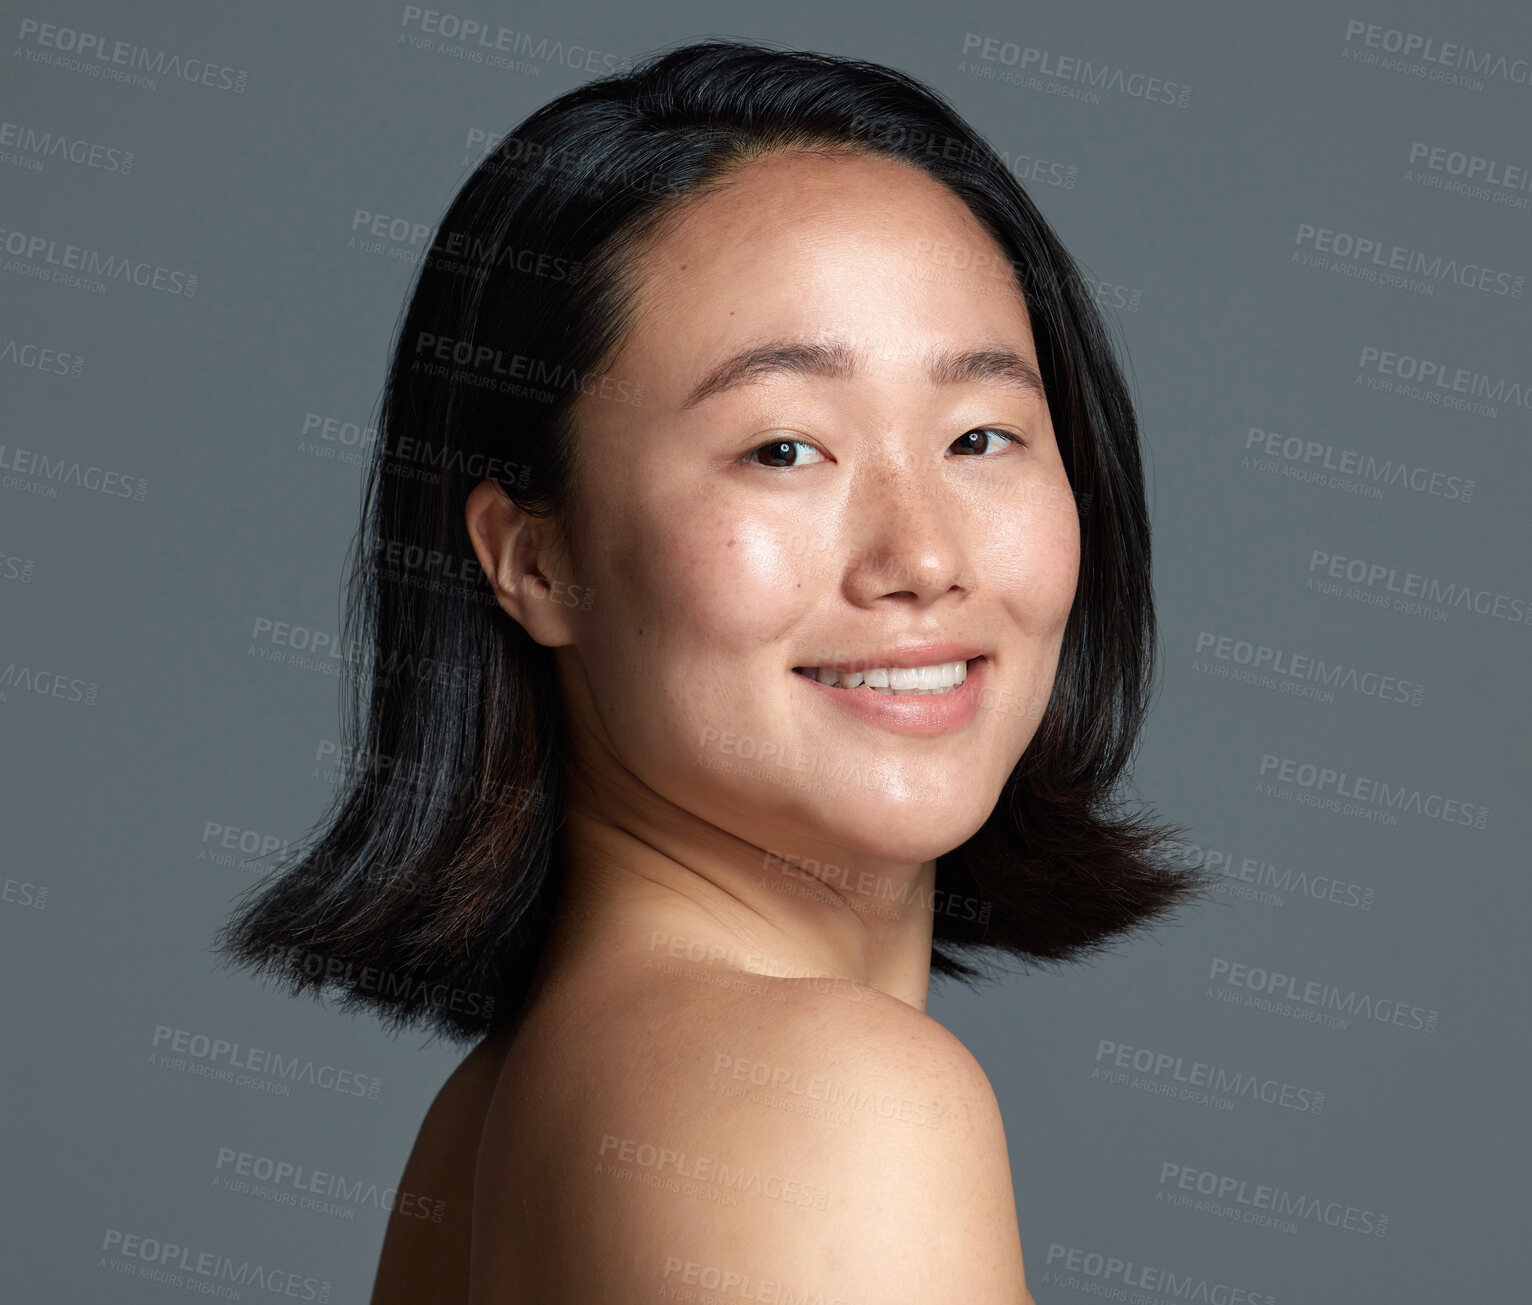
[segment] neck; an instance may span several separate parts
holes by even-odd
[[[929,991],[935,861],[904,865],[862,855],[817,839],[808,853],[797,849],[810,841],[794,837],[792,851],[732,835],[628,778],[595,786],[577,777],[571,785],[560,847],[563,881],[549,960],[621,955],[637,961],[682,959],[786,981],[833,977],[871,986],[923,1012]]]

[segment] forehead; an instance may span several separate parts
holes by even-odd
[[[716,352],[729,339],[750,335],[824,332],[862,338],[885,355],[894,335],[907,344],[912,332],[965,330],[976,337],[1007,336],[1030,351],[1033,342],[1026,307],[1005,252],[953,190],[912,164],[865,153],[804,154],[770,154],[737,166],[718,189],[686,199],[660,223],[633,262],[635,344],[644,339],[671,358]]]

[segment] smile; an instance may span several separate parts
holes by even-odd
[[[949,693],[966,683],[969,662],[959,660],[918,667],[884,667],[853,671],[839,671],[831,668],[797,667],[796,672],[830,687],[850,690],[865,688],[887,695],[937,695]]]

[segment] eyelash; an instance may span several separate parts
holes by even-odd
[[[806,440],[774,440],[755,447],[744,454],[738,461],[742,463],[756,465],[767,471],[784,471],[797,469],[793,467],[771,467],[754,462],[756,455],[764,449],[774,447],[780,444],[801,444],[821,452],[817,446]],[[998,436],[1012,444],[1026,448],[1026,443],[1020,437],[996,428],[976,427],[962,433],[966,435],[977,431]]]

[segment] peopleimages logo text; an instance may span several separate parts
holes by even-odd
[[[1191,86],[1105,64],[1094,64],[1089,60],[1041,49],[1013,41],[966,32],[961,50],[965,57],[1013,68],[1061,83],[1120,93],[1133,98],[1184,108],[1188,106],[1192,91]]]
[[[1325,1201],[1314,1195],[1299,1193],[1271,1184],[1251,1184],[1248,1180],[1166,1161],[1162,1166],[1159,1181],[1162,1192],[1171,1188],[1247,1208],[1249,1213],[1268,1212],[1272,1218],[1308,1219],[1334,1227],[1379,1237],[1388,1236],[1389,1215],[1337,1201]]]
[[[1415,1031],[1435,1033],[1439,1017],[1438,1010],[1350,989],[1345,991],[1333,984],[1215,957],[1211,961],[1209,979],[1229,987],[1286,1001],[1365,1018]]]
[[[1482,830],[1486,827],[1489,807],[1435,793],[1425,793],[1421,789],[1360,775],[1354,775],[1310,762],[1263,753],[1258,771],[1265,782],[1292,785],[1309,792],[1371,805],[1383,809],[1414,813],[1429,818]]]
[[[176,52],[147,47],[131,41],[116,40],[94,33],[25,18],[20,21],[18,40],[39,50],[54,51],[97,67],[115,65],[241,94],[246,91],[249,72],[203,58],[187,58]]]
[[[1406,59],[1420,60],[1422,64],[1494,78],[1498,77],[1519,85],[1532,85],[1532,61],[1525,57],[1508,58],[1505,54],[1494,54],[1455,42],[1443,41],[1435,36],[1349,19],[1346,24],[1344,41]]]

